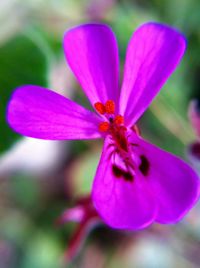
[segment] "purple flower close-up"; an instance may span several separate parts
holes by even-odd
[[[89,139],[103,138],[104,142],[103,150],[92,187],[92,199],[96,210],[105,223],[113,228],[133,230],[144,228],[155,222],[166,224],[176,223],[192,208],[199,196],[199,179],[197,175],[189,165],[177,157],[156,147],[142,138],[139,130],[136,125],[137,121],[141,117],[170,75],[179,63],[184,53],[186,45],[185,38],[176,30],[166,25],[150,22],[143,25],[137,29],[131,38],[127,50],[121,91],[119,85],[119,64],[118,49],[116,39],[112,31],[108,26],[100,24],[88,24],[79,26],[67,31],[64,37],[64,52],[68,63],[92,105],[94,111],[89,111],[78,104],[48,89],[33,85],[25,85],[17,88],[14,92],[9,103],[7,111],[7,120],[10,126],[17,132],[23,135],[36,138],[52,140]]]

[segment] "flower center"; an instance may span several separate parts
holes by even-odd
[[[110,135],[113,141],[110,146],[113,146],[113,151],[111,154],[113,158],[112,172],[116,178],[122,178],[126,181],[130,182],[134,181],[135,174],[135,170],[138,168],[143,175],[143,176],[147,176],[149,171],[149,162],[146,156],[142,155],[138,156],[133,153],[134,149],[138,144],[131,143],[128,139],[131,130],[140,136],[140,131],[136,125],[127,128],[124,124],[124,117],[118,113],[116,116],[115,109],[115,104],[113,100],[108,100],[105,104],[98,102],[94,103],[94,107],[99,114],[104,116],[105,120],[99,124],[99,131],[106,134]]]
[[[119,150],[124,150],[122,151],[128,152],[128,147],[127,134],[126,136],[127,129],[124,125],[124,118],[123,116],[119,114],[115,115],[115,105],[114,101],[110,100],[109,100],[104,104],[100,102],[95,103],[94,106],[97,112],[100,114],[105,116],[106,121],[101,122],[99,125],[99,131],[106,134],[110,134],[115,142],[116,145]]]

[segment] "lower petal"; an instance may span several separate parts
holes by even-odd
[[[113,228],[133,230],[140,229],[145,227],[149,225],[154,221],[157,211],[155,202],[154,197],[148,186],[148,183],[142,177],[138,177],[132,180],[131,181],[128,175],[126,179],[122,177],[116,176],[115,172],[113,172],[114,163],[112,160],[113,150],[114,150],[109,137],[106,137],[105,143],[100,162],[98,167],[93,185],[92,196],[94,204],[98,212],[102,218],[107,224]]]
[[[143,167],[143,173],[145,172],[144,176],[152,188],[156,197],[158,205],[158,212],[157,216],[156,221],[162,223],[174,223],[182,219],[185,214],[190,210],[197,200],[199,196],[199,189],[200,183],[199,179],[197,175],[189,165],[182,160],[175,156],[158,148],[155,146],[132,134],[131,142],[138,145],[138,146],[134,148],[134,152],[141,157],[141,156],[146,159],[146,163]]]

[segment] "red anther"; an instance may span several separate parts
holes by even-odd
[[[99,125],[99,131],[102,132],[107,132],[108,131],[110,126],[108,122],[101,122]]]
[[[107,102],[106,100],[105,107],[106,113],[110,114],[114,114],[115,110],[115,105],[114,101],[110,100],[108,100]]]
[[[124,117],[120,115],[117,115],[114,119],[115,124],[120,125],[124,123]]]
[[[105,114],[106,110],[105,106],[100,102],[96,102],[94,105],[94,107],[98,113],[99,112],[101,114]]]

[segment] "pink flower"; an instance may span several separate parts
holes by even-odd
[[[140,229],[146,227],[155,221],[164,224],[177,222],[189,211],[199,197],[199,182],[198,177],[191,167],[181,160],[149,143],[142,138],[135,124],[142,115],[167,79],[182,58],[186,46],[184,37],[177,31],[167,26],[156,23],[146,23],[137,29],[130,41],[127,51],[124,74],[121,91],[119,89],[119,73],[118,50],[115,36],[107,25],[93,24],[83,25],[69,30],[64,37],[64,52],[69,65],[80,83],[84,91],[97,113],[89,111],[70,100],[47,89],[37,86],[29,85],[21,86],[15,90],[8,106],[7,119],[12,128],[23,135],[37,138],[54,140],[83,139],[103,138],[105,143],[92,188],[92,200],[97,211],[103,220],[111,227],[122,229]]]

